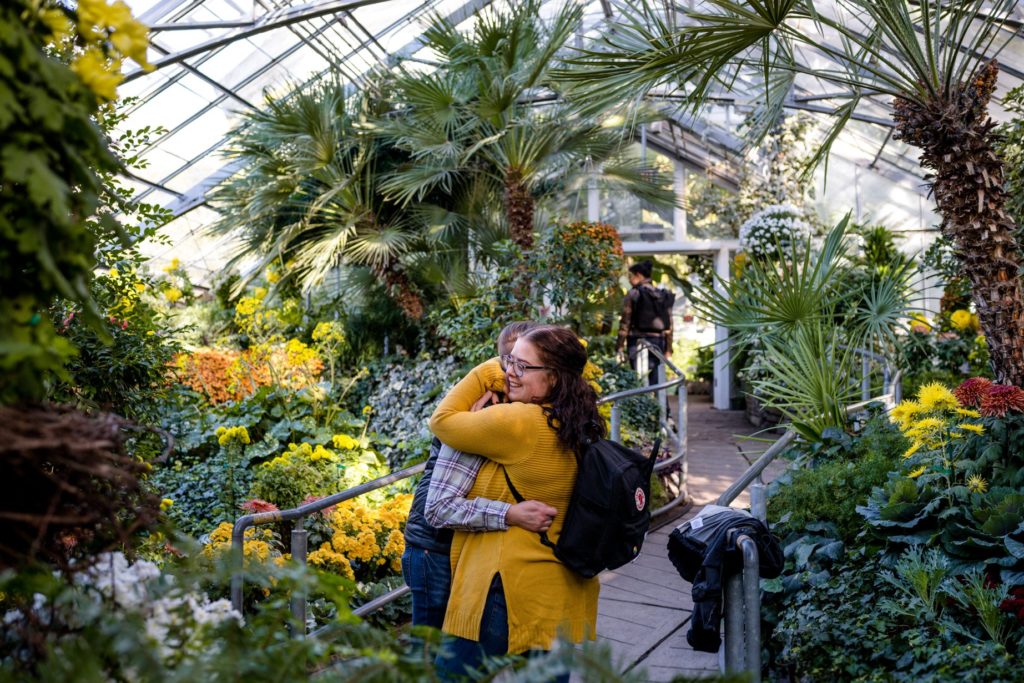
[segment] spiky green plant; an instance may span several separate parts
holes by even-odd
[[[299,281],[306,290],[323,282],[328,273],[342,266],[363,266],[374,273],[408,317],[418,319],[424,307],[404,266],[403,257],[423,247],[425,230],[416,213],[402,210],[398,205],[383,198],[379,182],[397,160],[362,124],[377,102],[371,93],[350,94],[343,83],[327,82],[311,89],[298,91],[283,100],[267,95],[264,109],[245,113],[240,124],[230,135],[229,156],[241,162],[242,170],[220,188],[213,199],[222,216],[212,229],[215,234],[233,234],[240,238],[235,260],[257,258],[266,263],[276,260],[289,264],[282,277]]]
[[[730,330],[733,342],[740,350],[757,342],[765,350],[767,376],[753,381],[754,388],[766,402],[782,411],[805,437],[816,441],[826,427],[842,427],[847,422],[844,407],[856,397],[858,389],[853,379],[858,361],[853,349],[869,350],[891,359],[896,354],[897,331],[903,327],[913,310],[912,263],[902,262],[879,270],[866,279],[850,278],[847,236],[848,215],[829,231],[819,248],[810,238],[797,241],[784,259],[752,259],[739,276],[728,280],[716,279],[715,287],[699,288],[693,292],[693,306],[707,319]]]
[[[431,196],[456,194],[455,209],[463,222],[475,225],[500,224],[523,250],[531,249],[537,208],[549,199],[578,191],[595,175],[608,187],[630,191],[658,206],[672,206],[677,200],[665,184],[672,182],[624,153],[628,140],[621,127],[602,127],[599,117],[582,115],[578,103],[564,100],[548,73],[583,17],[581,5],[568,2],[549,21],[540,18],[540,0],[527,0],[503,9],[489,7],[478,14],[472,30],[464,31],[442,17],[434,16],[424,35],[425,44],[436,52],[439,61],[432,72],[399,70],[392,85],[398,106],[376,125],[382,135],[411,156],[381,185],[389,196],[401,202],[431,203]],[[642,114],[631,123],[643,123]]]

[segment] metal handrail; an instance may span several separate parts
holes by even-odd
[[[235,522],[232,533],[232,561],[235,565],[231,580],[230,597],[233,608],[241,614],[243,610],[244,577],[243,572],[243,553],[245,533],[249,527],[284,521],[297,521],[291,533],[291,558],[304,566],[306,562],[308,533],[302,525],[305,517],[340,503],[379,489],[420,473],[425,469],[425,462],[415,465],[309,503],[291,509],[244,515]],[[681,493],[672,501],[651,512],[652,516],[663,514],[686,499],[685,483],[686,463],[685,375],[661,354],[660,350],[652,346],[644,350],[655,354],[662,363],[659,369],[659,379],[664,380],[664,366],[670,366],[679,376],[671,381],[661,381],[655,385],[613,393],[598,400],[599,404],[612,402],[612,439],[618,441],[620,436],[621,408],[618,403],[622,399],[646,393],[659,392],[675,387],[680,400],[676,431],[674,437],[663,413],[661,427],[675,447],[674,456],[655,465],[656,473],[683,461]],[[410,592],[409,586],[401,586],[354,609],[352,614],[363,617]],[[295,624],[294,636],[305,637],[306,606],[305,595],[296,591],[291,597],[291,609]],[[308,635],[315,636],[323,632],[322,627]]]

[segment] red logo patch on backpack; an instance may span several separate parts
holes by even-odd
[[[638,511],[642,511],[644,509],[646,502],[646,496],[642,488],[638,487],[635,492],[634,496],[636,508]]]

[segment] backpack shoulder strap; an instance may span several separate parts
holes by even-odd
[[[524,502],[525,498],[521,495],[512,482],[506,469],[502,467],[504,476],[509,489],[517,503]],[[555,544],[550,541],[546,532],[538,532],[538,535],[542,544],[553,549],[555,548]]]

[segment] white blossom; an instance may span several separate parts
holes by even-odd
[[[755,258],[770,258],[778,256],[780,250],[785,251],[791,248],[794,241],[802,239],[811,233],[810,225],[801,218],[803,214],[801,210],[790,204],[778,204],[768,206],[760,210],[742,225],[739,232],[741,248]]]

